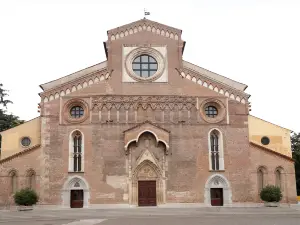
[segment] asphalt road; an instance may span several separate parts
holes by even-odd
[[[178,208],[169,209],[163,208],[142,208],[120,209],[80,209],[58,210],[36,210],[24,212],[12,211],[0,211],[0,224],[11,225],[99,225],[174,225],[214,225],[218,224],[227,225],[292,225],[300,225],[300,207],[296,209],[286,208],[266,208],[261,208]]]

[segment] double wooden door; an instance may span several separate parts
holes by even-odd
[[[156,181],[138,181],[138,205],[141,206],[155,206],[157,205],[156,196]]]
[[[83,207],[83,203],[84,197],[83,190],[71,190],[70,197],[70,204],[71,208],[81,208]]]
[[[211,195],[211,205],[214,206],[223,206],[223,189],[221,188],[212,188],[210,189]]]

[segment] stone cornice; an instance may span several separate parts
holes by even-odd
[[[35,145],[31,147],[21,151],[8,157],[1,160],[0,159],[0,164],[2,164],[6,162],[11,161],[13,159],[28,153],[34,150],[39,148],[42,145],[38,144],[36,145]]]
[[[202,86],[210,89],[231,99],[235,100],[244,104],[247,102],[250,95],[246,93],[233,88],[230,86],[213,79],[209,78],[198,72],[193,70],[190,68],[185,67],[183,68],[177,69],[178,72],[181,77],[185,78],[194,82]]]
[[[87,87],[95,83],[105,80],[109,78],[112,72],[112,71],[109,72],[106,67],[100,70],[96,71],[95,71],[79,78],[65,83],[47,91],[40,94],[43,103],[46,103],[55,99],[57,99],[64,96],[76,91]]]
[[[180,39],[181,34],[181,30],[168,26],[158,23],[147,19],[144,19],[137,21],[108,31],[108,37],[110,41],[114,41],[125,37],[139,32],[146,31],[154,33],[171,39],[178,40]]]
[[[267,152],[278,156],[288,160],[292,162],[294,162],[294,159],[288,156],[281,153],[275,151],[266,147],[260,145],[256,143],[250,141],[250,145],[252,145],[258,148]]]

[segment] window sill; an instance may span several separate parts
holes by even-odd
[[[225,172],[225,170],[209,170],[209,172]]]
[[[81,174],[85,172],[83,171],[78,172],[74,171],[68,171],[68,173],[77,173]]]

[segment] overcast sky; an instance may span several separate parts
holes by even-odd
[[[151,12],[149,19],[184,30],[182,37],[186,42],[184,59],[207,69],[248,85],[247,93],[251,94],[252,110],[251,114],[271,122],[298,132],[300,131],[300,103],[299,99],[300,53],[300,0],[185,0],[179,1],[145,0],[111,0],[107,1],[85,0],[18,0],[0,0],[0,81],[9,92],[10,98],[15,104],[9,106],[9,111],[17,115],[22,119],[28,120],[38,116],[37,105],[40,101],[38,93],[42,91],[39,87],[40,84],[59,78],[102,61],[106,60],[102,42],[107,40],[107,30],[141,19],[145,8]]]

